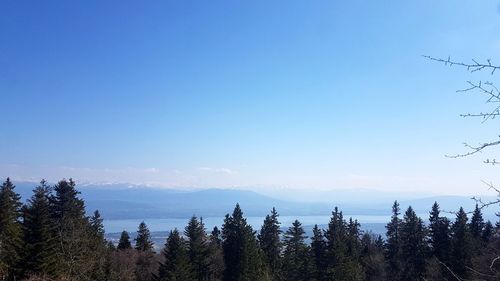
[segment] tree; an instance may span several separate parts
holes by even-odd
[[[139,226],[138,228],[137,237],[133,240],[135,240],[135,249],[139,251],[148,252],[154,252],[153,243],[151,239],[150,231],[144,221],[142,221]]]
[[[326,244],[323,233],[323,230],[319,228],[317,224],[313,228],[313,237],[311,237],[311,249],[310,254],[313,278],[316,280],[326,280],[325,272],[326,274]]]
[[[386,280],[385,270],[384,249],[384,243],[381,235],[377,235],[367,232],[362,235],[361,242],[361,249],[360,256],[361,264],[364,270],[364,281],[382,281]]]
[[[332,280],[362,280],[362,269],[357,259],[350,256],[348,250],[348,232],[347,225],[343,217],[342,212],[335,207],[326,232],[325,231],[326,243],[326,261],[327,265],[326,274],[327,279]]]
[[[401,257],[403,262],[402,273],[402,280],[409,280],[407,281],[416,280],[422,280],[426,271],[426,262],[427,250],[426,231],[423,222],[415,213],[410,205],[405,213],[400,232],[401,242]]]
[[[54,237],[56,226],[51,218],[49,198],[50,192],[49,188],[43,179],[39,185],[33,190],[34,194],[23,209],[23,238],[24,242],[22,262],[23,266],[23,276],[37,275],[40,276],[55,277],[58,270],[56,247],[57,247],[56,241]]]
[[[21,207],[22,207],[20,195],[14,191],[15,187],[9,178],[7,178],[0,188],[0,277],[9,280],[13,280],[19,272],[17,267],[21,258],[22,240],[23,233],[20,221],[22,214]]]
[[[187,249],[190,262],[192,265],[194,274],[198,280],[207,280],[209,275],[209,261],[208,257],[210,253],[209,252],[208,242],[207,239],[203,223],[195,216],[193,216],[186,227],[184,233],[185,237],[187,237]]]
[[[306,236],[301,224],[298,220],[295,220],[290,228],[285,232],[284,243],[283,272],[284,280],[291,281],[298,281],[309,280],[310,262],[308,258],[309,250],[308,246],[305,243]]]
[[[137,258],[135,266],[135,275],[137,281],[147,281],[151,280],[153,272],[154,253],[153,241],[152,243],[150,231],[144,221],[139,224],[137,235],[135,239],[135,248],[138,252]]]
[[[222,228],[222,234],[223,240],[222,244],[225,267],[223,276],[223,280],[227,281],[260,280],[268,280],[268,276],[265,264],[262,260],[262,255],[259,248],[259,245],[252,227],[248,225],[239,205],[237,204],[231,216],[227,213]]]
[[[222,245],[221,232],[215,225],[210,235],[209,242],[209,255],[208,260],[209,266],[208,268],[209,276],[208,280],[221,280],[223,275],[224,269],[224,263]]]
[[[470,223],[468,225],[469,230],[471,235],[472,249],[472,250],[474,254],[478,254],[481,250],[482,246],[482,238],[483,230],[485,225],[481,210],[478,205],[477,203],[471,217]]]
[[[131,249],[132,247],[130,240],[130,237],[128,232],[124,230],[121,234],[117,248],[119,250]]]
[[[174,229],[169,235],[166,242],[165,247],[162,253],[164,260],[160,265],[156,281],[192,281],[197,280],[193,271],[191,264],[190,265],[185,241],[181,238],[177,229]]]
[[[396,200],[392,207],[392,214],[390,223],[387,224],[386,229],[387,230],[386,235],[386,258],[388,265],[388,275],[391,280],[400,280],[401,268],[401,261],[400,256],[401,252],[400,229],[401,220],[399,217],[400,211],[399,204]]]
[[[281,280],[281,257],[282,247],[280,239],[282,232],[280,229],[280,223],[278,219],[279,215],[274,207],[273,207],[270,214],[266,216],[258,237],[260,244],[260,246],[264,254],[265,260],[270,270],[274,280]]]
[[[456,216],[456,219],[452,226],[452,234],[450,259],[450,263],[452,271],[456,274],[462,278],[467,278],[467,267],[471,265],[471,239],[470,234],[467,223],[468,218],[463,208],[460,208]]]
[[[435,202],[432,207],[430,214],[429,221],[429,239],[428,241],[430,246],[431,254],[435,256],[438,260],[446,264],[449,262],[450,238],[450,232],[449,230],[450,224],[449,220],[445,217],[441,217],[440,214],[439,204]]]

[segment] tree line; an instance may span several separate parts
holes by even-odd
[[[171,230],[161,251],[156,252],[147,225],[143,222],[139,225],[136,238],[132,241],[128,232],[123,231],[117,245],[105,240],[103,222],[98,210],[90,216],[86,215],[84,202],[80,197],[73,180],[62,180],[50,187],[44,180],[34,189],[32,196],[24,205],[9,178],[0,187],[0,280],[79,280],[179,281],[236,281],[271,280],[282,281],[371,280],[499,280],[500,225],[485,221],[478,205],[470,215],[461,208],[456,212],[453,221],[443,216],[437,203],[433,204],[426,224],[410,206],[402,215],[397,200],[392,207],[392,216],[386,227],[385,237],[361,230],[359,222],[351,218],[346,219],[338,208],[334,209],[325,230],[315,224],[311,237],[307,236],[302,224],[297,220],[283,232],[278,212],[273,208],[265,218],[261,229],[256,231],[247,222],[238,203],[232,213],[226,215],[222,227],[206,231],[202,218],[192,216],[184,230]]]

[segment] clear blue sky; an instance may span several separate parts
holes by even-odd
[[[471,193],[484,189],[479,180],[497,180],[498,169],[480,164],[486,155],[464,160],[448,160],[443,154],[463,152],[462,141],[477,142],[494,139],[498,134],[498,123],[459,118],[460,113],[487,109],[482,96],[457,94],[455,90],[465,87],[465,80],[497,77],[484,73],[472,74],[422,59],[423,54],[467,60],[472,58],[500,60],[500,24],[499,1],[416,0],[408,1],[119,1],[1,1],[0,6],[0,177],[10,176],[19,180],[29,179],[73,177],[82,182],[124,182],[172,187],[225,187],[334,189],[339,188],[366,188],[444,193]]]

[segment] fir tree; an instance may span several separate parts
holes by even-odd
[[[209,244],[209,255],[208,259],[209,267],[209,276],[208,280],[221,280],[223,275],[224,269],[224,263],[222,245],[221,233],[219,229],[215,225],[210,235]]]
[[[325,260],[326,254],[326,245],[324,237],[323,232],[316,223],[313,229],[313,237],[311,237],[311,249],[310,253],[312,270],[312,274],[314,279],[320,281],[326,279],[325,272],[326,274],[326,264]]]
[[[43,179],[40,184],[33,190],[34,194],[28,201],[23,213],[23,226],[24,238],[23,257],[22,261],[23,267],[23,276],[27,277],[33,274],[40,276],[55,277],[58,270],[56,247],[56,241],[53,236],[55,232],[55,225],[51,219],[49,200],[49,188]]]
[[[401,220],[399,217],[400,211],[399,204],[396,200],[392,207],[392,214],[390,223],[387,224],[386,229],[386,258],[388,266],[388,272],[387,270],[389,280],[400,280],[401,266],[400,252],[401,248],[400,232],[400,228]]]
[[[148,252],[154,252],[153,247],[153,241],[152,243],[150,232],[147,226],[144,221],[142,222],[141,222],[138,228],[137,236],[135,239],[135,249],[139,251]]]
[[[426,268],[426,256],[427,252],[426,245],[426,231],[422,220],[418,217],[410,206],[405,213],[400,232],[401,244],[401,257],[404,262],[402,270],[402,280],[414,281],[420,280],[424,277]]]
[[[330,221],[328,225],[328,229],[325,234],[326,240],[326,248],[327,278],[330,280],[362,280],[362,270],[357,260],[348,255],[348,247],[347,243],[348,239],[348,234],[347,225],[343,217],[342,212],[335,207]]]
[[[309,280],[309,272],[310,272],[308,255],[309,249],[305,242],[306,236],[301,224],[298,220],[295,220],[290,228],[286,231],[284,239],[283,273],[284,280],[291,281],[298,281]]]
[[[495,231],[491,221],[488,220],[485,224],[481,238],[484,246],[486,246],[492,237]]]
[[[187,238],[187,247],[189,259],[192,266],[195,277],[199,280],[204,280],[208,279],[209,271],[209,263],[208,259],[209,251],[207,239],[204,227],[202,221],[197,219],[197,217],[193,216],[186,227],[184,233]]]
[[[437,202],[435,202],[432,207],[430,214],[429,221],[429,244],[431,247],[431,254],[435,256],[438,260],[446,264],[449,262],[450,238],[450,224],[449,220],[445,217],[440,217],[440,211],[439,206]]]
[[[150,231],[144,221],[139,224],[137,233],[137,237],[135,239],[135,248],[138,252],[136,263],[135,271],[136,281],[147,281],[151,280],[152,276],[152,271],[154,259],[154,253],[153,243],[151,239]]]
[[[255,237],[255,234],[251,226],[247,224],[239,205],[237,204],[231,216],[228,213],[225,218],[222,230],[223,243],[222,243],[225,268],[223,276],[223,281],[256,280],[267,280],[268,276],[262,259],[262,255],[258,246],[258,242]]]
[[[451,268],[453,272],[462,278],[467,278],[467,272],[466,267],[471,265],[471,237],[470,232],[468,228],[467,222],[468,218],[463,208],[460,208],[456,216],[456,219],[452,226],[452,233],[450,261]]]
[[[375,235],[369,232],[363,234],[360,242],[361,246],[360,256],[361,264],[364,270],[364,281],[385,281],[386,279],[385,271],[384,254],[384,243],[381,235]]]
[[[181,238],[177,229],[175,229],[169,233],[164,250],[161,252],[164,258],[164,262],[160,264],[157,278],[154,278],[158,281],[192,281],[197,280],[193,272],[185,245],[185,241]]]
[[[128,232],[124,230],[125,231],[122,231],[117,248],[118,250],[122,250],[131,249],[132,247],[130,240],[130,237]]]
[[[0,276],[7,280],[14,280],[19,272],[17,266],[21,258],[22,243],[23,235],[22,227],[20,221],[22,214],[21,209],[22,205],[20,196],[14,191],[15,187],[8,177],[0,188]]]
[[[483,230],[485,225],[481,210],[478,205],[477,203],[476,205],[471,218],[468,226],[471,236],[472,250],[474,254],[478,254],[481,250],[483,244],[482,242],[482,238]]]
[[[272,207],[271,214],[266,216],[258,237],[260,244],[260,246],[264,254],[265,260],[270,270],[274,280],[281,280],[281,257],[282,247],[280,239],[282,232],[280,229],[280,223],[278,219],[279,215],[274,207]]]

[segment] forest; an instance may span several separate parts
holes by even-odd
[[[106,280],[167,281],[221,280],[225,281],[262,280],[318,281],[333,280],[499,280],[500,261],[496,253],[500,247],[499,226],[483,219],[480,206],[470,212],[461,208],[454,213],[455,219],[448,219],[440,209],[437,201],[430,209],[428,221],[418,217],[412,208],[401,210],[397,201],[393,203],[391,220],[387,223],[385,237],[360,230],[360,225],[356,220],[344,218],[341,210],[334,208],[326,229],[314,227],[312,237],[307,237],[301,223],[297,220],[284,233],[280,225],[278,212],[273,207],[265,219],[260,230],[255,230],[247,223],[242,210],[237,203],[232,213],[226,215],[222,227],[206,231],[202,218],[192,216],[184,230],[173,229],[169,234],[161,251],[156,253],[147,224],[140,223],[137,236],[133,241],[126,231],[122,233],[119,243],[115,245],[104,238],[103,220],[98,211],[88,216],[74,180],[62,180],[53,186],[42,180],[35,188],[31,197],[24,205],[11,180],[7,178],[0,188],[0,280],[40,280],[74,281]]]

